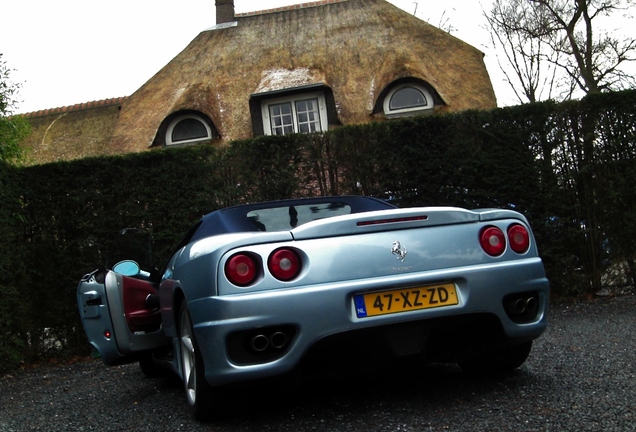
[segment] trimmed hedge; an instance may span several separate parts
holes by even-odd
[[[555,294],[560,296],[594,292],[603,286],[604,276],[617,265],[626,266],[627,283],[634,285],[636,207],[636,91],[591,96],[582,101],[557,104],[549,102],[494,110],[428,116],[339,128],[324,134],[266,137],[234,142],[226,147],[196,146],[19,168],[0,164],[0,236],[0,370],[47,356],[86,355],[89,351],[79,320],[75,297],[76,285],[83,274],[105,263],[121,228],[142,228],[151,232],[154,239],[154,261],[161,265],[189,226],[204,214],[232,204],[315,195],[364,194],[390,199],[401,206],[451,205],[469,208],[498,207],[516,209],[529,217]]]

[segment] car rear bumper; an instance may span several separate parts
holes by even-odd
[[[221,385],[282,374],[290,371],[299,364],[308,351],[320,341],[328,337],[366,329],[395,327],[401,333],[413,331],[406,327],[400,331],[399,323],[421,323],[445,321],[470,322],[464,320],[466,316],[488,315],[498,321],[501,335],[489,334],[481,335],[484,340],[501,336],[508,341],[527,341],[539,337],[546,328],[549,296],[549,287],[540,258],[529,258],[524,260],[415,274],[406,274],[367,280],[360,280],[233,295],[208,297],[188,303],[196,335],[205,365],[206,379],[213,385]],[[423,287],[442,283],[450,283],[455,285],[459,301],[457,305],[359,318],[356,313],[354,298],[356,294],[409,287]],[[533,293],[538,301],[535,315],[522,323],[516,323],[505,310],[504,299],[514,293]],[[466,328],[467,336],[474,329]],[[271,340],[278,336],[277,342]],[[416,338],[412,344],[417,345]]]

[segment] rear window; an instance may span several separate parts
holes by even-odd
[[[351,207],[345,203],[336,202],[332,203],[327,203],[284,206],[272,208],[254,210],[247,213],[247,217],[253,225],[257,227],[259,231],[285,231],[315,220],[336,216],[351,214]]]

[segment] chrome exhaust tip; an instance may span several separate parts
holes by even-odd
[[[262,334],[258,334],[251,339],[251,348],[255,351],[260,352],[264,351],[268,348],[269,344],[269,340],[266,336]]]
[[[278,349],[280,349],[284,347],[287,343],[287,336],[285,333],[281,332],[274,332],[270,337],[269,341],[272,347]]]
[[[513,310],[515,314],[522,314],[526,311],[527,305],[527,299],[519,298],[514,303],[514,308]]]
[[[538,301],[536,297],[532,296],[527,299],[526,302],[525,308],[527,312],[531,313],[536,311],[538,307]]]

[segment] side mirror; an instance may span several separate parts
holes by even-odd
[[[119,262],[113,266],[112,270],[117,273],[127,276],[133,277],[139,275],[141,270],[139,265],[137,262],[130,260],[125,260]]]

